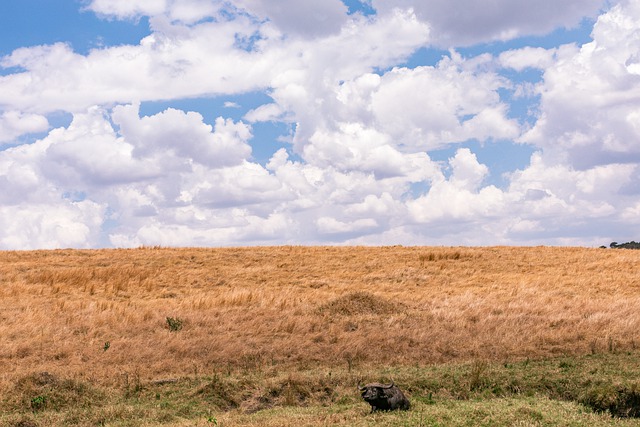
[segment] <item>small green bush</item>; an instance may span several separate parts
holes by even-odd
[[[167,317],[166,316],[166,321],[169,329],[171,332],[175,332],[180,331],[183,327],[183,320],[179,318]]]
[[[31,399],[30,403],[31,409],[35,412],[40,411],[46,408],[47,400],[46,396],[42,395],[39,395]]]

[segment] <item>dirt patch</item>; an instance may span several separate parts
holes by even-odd
[[[402,303],[392,302],[368,292],[359,291],[361,292],[353,292],[329,301],[319,307],[317,311],[322,314],[341,315],[392,314],[402,311],[405,307]]]

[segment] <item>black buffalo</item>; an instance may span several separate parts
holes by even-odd
[[[392,381],[391,384],[372,383],[359,387],[363,398],[363,399],[372,406],[371,413],[379,410],[384,411],[395,410],[399,409],[404,410],[410,409],[410,403],[399,388]]]

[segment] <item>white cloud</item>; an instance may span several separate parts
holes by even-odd
[[[339,0],[307,0],[303,2],[296,0],[240,0],[238,3],[259,17],[269,19],[278,29],[284,33],[306,37],[315,37],[338,33],[347,20],[347,7]]]
[[[476,156],[467,149],[460,149],[449,161],[452,171],[451,177],[447,180],[440,180],[433,183],[427,194],[408,202],[409,213],[414,220],[420,223],[427,223],[440,220],[481,222],[502,216],[505,205],[505,197],[502,191],[493,186],[481,187],[482,182],[488,172],[488,168],[478,162]]]
[[[169,34],[175,27],[169,26],[165,33],[156,32],[144,39],[136,46],[127,45],[94,50],[85,56],[73,52],[68,45],[60,43],[52,45],[18,49],[1,60],[2,67],[19,67],[22,72],[0,77],[0,104],[7,108],[44,113],[60,110],[75,112],[82,111],[91,106],[206,95],[239,93],[266,87],[271,75],[278,72],[280,52],[276,49],[267,54],[246,51],[235,47],[237,36],[252,34],[257,28],[246,19],[239,19],[221,23],[203,23],[183,33]],[[241,76],[237,74],[236,69],[245,69]],[[213,46],[209,40],[217,40]]]
[[[158,15],[165,12],[168,4],[167,0],[93,0],[86,8],[100,14],[114,16],[120,18],[129,18],[141,15],[151,16]]]
[[[370,20],[360,16],[350,17],[336,34],[327,35],[320,44],[315,40],[290,39],[270,30],[270,23],[257,23],[249,17],[241,15],[213,22],[203,22],[190,26],[171,22],[160,16],[152,20],[153,33],[141,40],[139,45],[126,45],[93,50],[86,55],[77,54],[65,43],[18,49],[0,60],[0,64],[6,68],[16,67],[23,71],[0,77],[0,104],[9,109],[46,113],[59,110],[80,112],[93,105],[112,105],[116,103],[242,93],[272,87],[274,98],[285,111],[303,112],[302,103],[308,108],[330,87],[342,80],[348,80],[379,67],[386,67],[406,57],[427,41],[428,28],[412,14],[399,11],[379,19]],[[248,48],[238,41],[253,38],[255,45]]]
[[[632,181],[635,165],[618,165],[618,164],[598,166],[585,170],[576,170],[569,165],[562,165],[552,160],[549,164],[545,157],[539,153],[532,156],[530,165],[526,168],[513,174],[511,180],[510,193],[525,195],[531,190],[541,191],[545,195],[563,200],[568,204],[580,201],[599,203],[608,199],[616,201],[616,194]],[[536,202],[540,199],[536,197],[531,200]]]
[[[7,247],[52,247],[57,237],[60,245],[80,247],[100,245],[102,240],[102,223],[108,219],[115,225],[105,232],[114,234],[113,242],[124,241],[122,235],[136,236],[153,221],[161,229],[186,227],[205,228],[208,220],[215,226],[225,214],[204,213],[265,203],[271,206],[288,193],[278,195],[282,185],[259,165],[247,162],[251,150],[246,142],[251,136],[250,129],[242,123],[220,118],[214,127],[204,124],[200,115],[170,109],[150,117],[139,117],[137,106],[118,106],[110,116],[119,129],[113,129],[108,113],[96,107],[75,115],[70,127],[56,129],[40,141],[0,152],[0,182],[5,190],[0,197],[3,205],[2,218],[6,236],[0,235],[0,241]],[[245,208],[246,228],[274,215],[268,207],[259,206],[254,208]],[[22,214],[30,205],[35,207],[29,215]],[[265,232],[254,228],[256,235]],[[44,215],[48,207],[52,215]],[[188,216],[189,206],[194,214]]]
[[[597,165],[640,161],[640,147],[636,142],[640,134],[640,128],[637,124],[640,101],[640,78],[628,70],[628,65],[634,61],[640,51],[640,40],[637,29],[640,24],[640,5],[636,0],[617,5],[598,19],[593,32],[593,41],[579,48],[568,46],[558,51],[556,61],[545,70],[543,83],[537,88],[541,94],[541,115],[535,126],[521,140],[544,148],[544,154],[561,162],[566,162],[579,169],[586,169]]]
[[[87,10],[91,10],[97,14],[120,19],[126,19],[137,18],[142,16],[155,17],[164,15],[174,21],[178,21],[186,23],[194,23],[208,17],[214,16],[221,6],[221,2],[208,0],[92,0],[86,7]]]
[[[165,17],[171,21],[176,21],[188,24],[192,24],[209,17],[217,17],[221,9],[240,9],[260,20],[268,20],[283,33],[308,37],[317,37],[339,32],[343,24],[347,19],[347,7],[339,0],[309,0],[302,2],[295,0],[238,0],[231,5],[219,0],[92,0],[86,8],[98,14],[121,19],[137,18],[141,16],[146,16],[154,18]]]
[[[455,187],[461,188],[470,191],[474,191],[479,188],[483,181],[489,173],[489,169],[485,165],[478,163],[477,158],[469,149],[459,149],[454,157],[449,161],[453,172],[450,181]]]
[[[172,224],[151,219],[139,228],[123,234],[115,233],[110,236],[110,241],[113,246],[120,247],[137,247],[143,245],[183,246],[232,246],[243,242],[268,244],[274,242],[287,242],[295,225],[285,216],[281,214],[273,214],[266,217],[255,216],[241,209],[235,209],[231,212],[225,214],[226,224],[222,224],[213,217],[201,222],[209,225],[196,226],[190,223],[178,223]],[[228,222],[229,217],[236,220],[232,223]]]
[[[500,101],[498,90],[508,85],[506,81],[495,74],[474,69],[467,70],[465,62],[454,53],[452,58],[445,58],[435,67],[418,67],[414,69],[400,68],[394,69],[382,76],[379,83],[370,94],[370,107],[373,121],[396,141],[406,147],[426,150],[439,148],[448,144],[473,139],[481,140],[514,138],[519,135],[519,127],[516,121],[508,118],[506,106]],[[350,102],[347,96],[345,102]]]
[[[200,163],[212,168],[237,165],[250,156],[252,148],[246,143],[251,137],[251,130],[247,125],[220,118],[216,119],[215,130],[211,126],[204,123],[201,114],[194,112],[185,112],[170,108],[163,112],[150,117],[139,117],[138,106],[116,106],[112,116],[115,123],[120,127],[120,131],[133,146],[133,156],[153,160],[160,154],[165,159],[170,152],[177,158]]]
[[[499,55],[499,62],[504,67],[511,68],[517,71],[521,71],[527,68],[545,69],[552,65],[555,58],[556,49],[546,49],[538,47],[526,47],[518,49],[512,50],[504,52]]]
[[[545,34],[559,27],[573,27],[586,17],[595,17],[600,8],[605,4],[605,0],[568,0],[560,3],[549,0],[534,3],[523,0],[502,0],[480,5],[472,1],[454,3],[444,0],[373,0],[371,5],[378,10],[379,15],[394,13],[398,10],[412,10],[433,29],[433,41],[441,47],[450,47],[496,40],[508,40],[519,36]],[[266,19],[283,34],[308,38],[325,36],[339,33],[349,18],[345,4],[338,0],[310,0],[303,2],[292,0],[239,0],[233,4],[232,10],[239,9],[261,20]],[[136,18],[141,16],[164,17],[170,20],[191,24],[212,16],[218,16],[221,10],[230,6],[219,0],[92,0],[86,8],[96,13],[120,19]]]
[[[385,68],[409,56],[414,50],[428,41],[429,30],[427,26],[419,22],[413,13],[398,11],[382,18],[369,19],[359,16],[352,17],[339,34],[329,36],[322,39],[322,43],[305,41],[295,41],[291,47],[296,52],[300,52],[299,58],[300,62],[276,75],[270,83],[272,89],[271,96],[283,111],[289,112],[286,119],[298,123],[295,139],[296,148],[299,152],[317,129],[325,127],[342,107],[335,96],[341,82],[351,81],[371,72],[377,68]]]
[[[320,234],[340,234],[364,231],[377,228],[378,224],[376,220],[371,218],[363,219],[359,219],[348,223],[340,221],[330,217],[320,217],[316,223]]]
[[[373,0],[371,4],[383,14],[398,7],[413,8],[421,19],[429,23],[432,28],[433,42],[442,47],[468,45],[497,40],[507,40],[526,35],[538,35],[545,34],[559,27],[575,27],[584,17],[594,17],[605,2],[604,0],[567,0],[559,2],[555,0],[541,0],[533,2],[528,0],[499,0],[488,2],[478,2],[474,0],[455,1],[443,0]]]
[[[401,175],[409,182],[418,182],[431,179],[437,172],[425,151],[472,139],[482,141],[515,138],[521,133],[516,120],[507,118],[507,107],[500,99],[498,91],[510,85],[507,81],[493,72],[483,70],[484,58],[466,61],[453,51],[452,58],[444,58],[437,67],[395,68],[381,75],[364,71],[339,81],[325,68],[325,77],[308,80],[316,74],[305,70],[295,70],[280,76],[274,83],[274,104],[267,104],[248,113],[245,118],[250,121],[262,121],[284,116],[284,111],[289,111],[286,120],[295,120],[297,125],[293,146],[306,162],[324,168],[331,166],[343,171],[357,171],[374,174],[378,180]]]
[[[96,247],[99,243],[99,231],[103,219],[104,207],[90,201],[74,202],[61,202],[54,204],[39,204],[35,203],[7,206],[0,206],[0,246],[5,249],[44,249],[65,247],[82,248]]]
[[[132,154],[133,146],[117,136],[103,110],[95,106],[84,113],[75,115],[68,128],[60,128],[53,131],[44,139],[36,143],[36,147],[42,147],[43,151],[36,164],[44,178],[62,186],[78,191],[84,191],[92,187],[133,181],[158,176],[161,172],[160,166],[143,160],[134,158]]]
[[[399,214],[400,204],[398,200],[394,200],[393,196],[387,192],[385,192],[380,195],[367,195],[361,203],[355,203],[346,208],[345,212],[348,214],[361,215],[369,215],[373,218],[374,217],[386,216]]]
[[[397,177],[408,177],[415,182],[430,178],[435,169],[426,153],[407,154],[399,152],[394,146],[388,136],[373,129],[365,128],[359,123],[341,123],[337,132],[318,131],[310,138],[309,143],[304,149],[303,155],[306,161],[322,168],[333,167],[345,171],[355,170],[372,173],[379,179]]]
[[[268,103],[260,106],[250,111],[245,114],[244,119],[251,123],[273,121],[277,120],[282,117],[284,112],[280,106],[274,103]]]
[[[174,0],[170,2],[169,16],[173,20],[189,23],[194,23],[203,19],[216,15],[221,6],[218,2],[207,0]]]
[[[105,111],[94,106],[85,113],[75,115],[70,127],[56,130],[37,145],[46,147],[39,164],[44,175],[55,182],[83,191],[90,188],[146,181],[192,171],[195,164],[201,164],[213,169],[241,164],[252,152],[247,140],[251,138],[250,128],[243,124],[220,118],[216,121],[215,128],[204,123],[201,114],[170,109],[149,117],[139,117],[138,106],[129,105],[115,107],[111,116],[119,131],[114,130]]]
[[[188,200],[197,206],[219,209],[242,206],[255,205],[254,213],[258,211],[266,212],[279,202],[290,198],[289,194],[280,181],[270,175],[268,171],[256,163],[246,162],[237,166],[214,170],[202,168],[197,169],[184,182],[181,198]]]
[[[40,171],[39,162],[46,148],[41,146],[43,144],[34,144],[30,145],[23,145],[11,148],[0,152],[0,187],[2,190],[0,193],[0,204],[7,206],[34,203],[40,203],[44,200],[50,201],[51,197],[50,195],[54,186],[45,182]]]
[[[18,249],[68,247],[96,247],[102,244],[101,228],[107,208],[104,202],[96,199],[92,200],[87,197],[88,182],[94,178],[90,175],[73,175],[81,180],[68,184],[59,179],[67,173],[62,171],[69,167],[62,163],[53,162],[50,155],[50,150],[64,139],[65,129],[54,129],[46,139],[31,144],[14,147],[0,152],[0,229],[0,246],[4,248]]]
[[[592,33],[593,41],[582,46],[566,45],[552,51],[523,50],[506,53],[500,57],[502,65],[520,69],[529,65],[544,69],[543,80],[536,85],[535,92],[541,96],[539,117],[535,124],[520,140],[539,148],[528,167],[510,175],[508,194],[511,200],[510,215],[519,220],[508,228],[512,239],[552,241],[562,244],[608,243],[608,239],[630,239],[639,232],[638,223],[631,218],[637,206],[636,199],[640,182],[638,171],[640,160],[640,147],[636,142],[640,136],[640,128],[637,123],[640,100],[640,81],[630,68],[640,51],[640,40],[637,29],[640,25],[640,2],[624,0],[599,18]]]
[[[5,111],[0,116],[0,143],[10,142],[19,137],[26,134],[46,131],[50,127],[47,118],[41,115],[25,113],[18,111]]]
[[[640,227],[640,201],[634,204],[625,208],[621,214],[621,218],[626,222],[636,227]]]
[[[47,114],[60,110],[74,114],[72,124],[54,129],[38,141],[0,151],[0,248],[166,245],[228,245],[266,243],[358,243],[455,244],[580,243],[638,226],[635,216],[640,185],[640,82],[637,75],[640,62],[640,2],[625,0],[598,19],[591,44],[558,46],[548,49],[526,47],[497,54],[464,57],[454,49],[434,66],[399,66],[419,48],[434,43],[440,46],[542,33],[556,27],[574,25],[601,5],[600,1],[552,3],[498,2],[482,6],[441,1],[373,0],[379,15],[348,14],[340,1],[246,0],[233,4],[199,0],[130,1],[94,0],[88,7],[95,12],[123,20],[150,16],[151,33],[137,45],[100,48],[80,56],[67,43],[18,49],[0,60],[7,73],[0,78],[0,143],[48,130]],[[147,101],[248,93],[264,91],[273,99],[246,112],[241,122],[222,117],[207,123],[201,113],[168,108],[156,114],[141,117],[139,105]],[[251,159],[251,144],[263,143],[255,133],[266,122],[286,123],[294,129],[291,147],[278,150],[264,166]],[[497,154],[487,155],[496,141],[516,140],[537,150],[527,165],[502,177],[506,184],[495,186]],[[527,102],[540,113],[532,127],[513,117],[518,102]],[[542,71],[542,81],[519,81],[511,76],[533,68]],[[451,150],[454,154],[447,162],[435,162],[436,150]],[[228,101],[225,108],[239,108],[238,104]]]

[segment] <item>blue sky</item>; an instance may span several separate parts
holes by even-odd
[[[118,44],[137,44],[141,38],[148,34],[148,20],[142,17],[134,19],[121,20],[109,19],[101,19],[92,12],[83,10],[83,2],[72,0],[53,1],[49,0],[22,0],[20,1],[5,1],[0,4],[0,15],[2,19],[0,46],[2,54],[9,54],[16,48],[59,42],[69,43],[75,51],[86,54],[89,50],[103,46]]]
[[[598,245],[637,239],[640,232],[640,54],[640,0],[495,1],[481,6],[471,0],[348,0],[82,0],[27,0],[0,3],[0,250],[62,247],[217,246],[289,244],[446,245]]]

